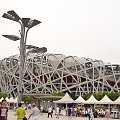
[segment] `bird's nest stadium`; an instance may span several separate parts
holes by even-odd
[[[80,58],[76,56],[67,56],[60,54],[50,54],[46,53],[48,54],[30,54],[27,58],[26,62],[25,67],[26,68],[23,81],[22,86],[23,93],[32,93],[49,94],[55,92],[68,92],[80,95],[91,92],[107,91],[112,92],[119,92],[120,90],[120,65],[116,64],[104,63],[103,61],[99,60],[95,60],[87,58]],[[17,92],[19,80],[19,55],[15,55],[4,59],[0,61],[0,88],[1,92],[7,93],[7,94],[15,97],[17,96]]]

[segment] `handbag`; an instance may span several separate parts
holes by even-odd
[[[27,120],[26,116],[25,118],[24,116],[23,120]]]

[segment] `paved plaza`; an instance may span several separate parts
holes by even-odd
[[[39,120],[57,120],[56,116],[54,114],[52,118],[47,118],[47,114],[45,112],[43,115],[39,115]],[[15,113],[13,110],[9,110],[8,115],[8,120],[17,120],[17,116],[16,118]],[[73,117],[72,120],[88,120],[88,118],[84,117]],[[68,120],[68,117],[66,116],[60,116],[59,120]],[[94,120],[106,120],[106,118],[94,118]],[[30,113],[30,111],[27,111],[27,115],[26,116],[28,117]],[[118,119],[114,119],[110,118],[109,120],[120,120]],[[32,120],[31,118],[30,120]]]

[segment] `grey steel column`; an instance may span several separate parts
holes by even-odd
[[[26,46],[24,41],[25,33],[25,28],[21,23],[21,34],[20,47],[20,64],[19,68],[20,66],[19,71],[19,80],[18,84],[19,82],[18,87],[19,85],[18,92],[18,103],[20,103],[22,99],[22,85],[24,77],[25,67],[25,59],[26,51],[25,46]]]

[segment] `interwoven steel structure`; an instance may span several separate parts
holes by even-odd
[[[40,54],[29,54],[29,56],[27,56],[26,65],[26,70],[24,76],[22,88],[23,89],[23,93],[42,93],[47,94],[45,93],[62,92],[68,92],[78,94],[83,94],[91,92],[105,91],[114,92],[120,91],[120,65],[115,64],[105,63],[103,61],[84,58],[79,58],[75,56],[67,56],[60,54],[42,54],[38,53]],[[15,97],[17,96],[17,89],[19,78],[19,55],[15,55],[8,58],[6,58],[0,61],[0,87],[2,92],[6,93]]]

